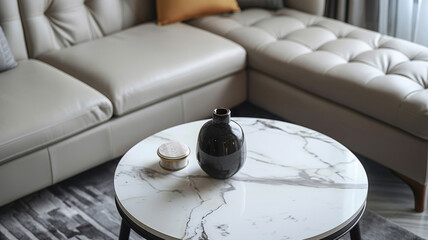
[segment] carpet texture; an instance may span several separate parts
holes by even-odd
[[[0,239],[117,239],[120,227],[121,219],[116,209],[114,201],[113,176],[119,159],[116,159],[55,185],[40,191],[0,208]],[[413,239],[417,240],[421,238],[391,222],[367,209],[360,223],[362,239],[373,240]],[[234,109],[234,116],[256,116],[279,119],[252,106],[244,105]],[[131,231],[131,239],[142,239],[137,235]],[[348,235],[342,239],[350,239]]]

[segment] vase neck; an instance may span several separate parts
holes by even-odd
[[[218,108],[214,110],[213,113],[212,119],[214,123],[224,123],[228,124],[230,122],[230,118],[231,112],[229,109],[225,108]]]

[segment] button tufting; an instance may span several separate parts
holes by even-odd
[[[420,117],[428,120],[428,107],[426,103],[428,99],[428,90],[423,94],[412,94],[417,91],[428,86],[428,52],[427,48],[413,43],[386,36],[379,33],[353,26],[342,22],[321,17],[316,19],[310,16],[295,11],[281,12],[289,18],[282,21],[268,21],[256,26],[270,36],[240,37],[233,36],[233,40],[246,47],[249,53],[249,66],[255,68],[273,72],[276,77],[313,93],[350,107],[374,117],[378,117],[404,129],[415,126],[419,127],[428,133],[428,126],[425,121],[419,121]],[[261,13],[249,12],[243,10],[240,15],[246,14],[245,21],[260,19],[267,16]],[[418,117],[413,118],[408,114],[400,116],[410,124],[406,125],[396,121],[397,112],[401,113],[411,111]],[[367,97],[370,104],[358,104],[365,101],[354,101],[362,96]],[[302,75],[307,74],[308,77],[294,78],[288,77],[294,72]],[[272,44],[260,46],[268,41],[272,37]],[[314,81],[315,76],[324,76]],[[227,28],[227,26],[216,26],[220,28]],[[235,19],[239,24],[241,19]],[[213,27],[209,24],[208,30]]]

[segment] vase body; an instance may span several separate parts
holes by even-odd
[[[244,133],[239,124],[232,120],[230,120],[230,110],[223,108],[214,109],[213,115],[213,119],[204,124],[199,132],[197,144],[197,158],[200,166],[209,176],[220,179],[226,179],[232,177],[244,164],[246,157],[246,147]]]

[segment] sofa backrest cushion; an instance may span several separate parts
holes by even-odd
[[[21,20],[19,12],[18,4],[18,0],[0,0],[0,26],[2,27],[11,49],[16,60],[22,60],[27,58],[27,52]]]
[[[60,49],[98,38],[125,29],[143,22],[152,20],[156,18],[155,0],[19,0],[22,19],[26,38],[29,55],[34,58],[48,51]]]

